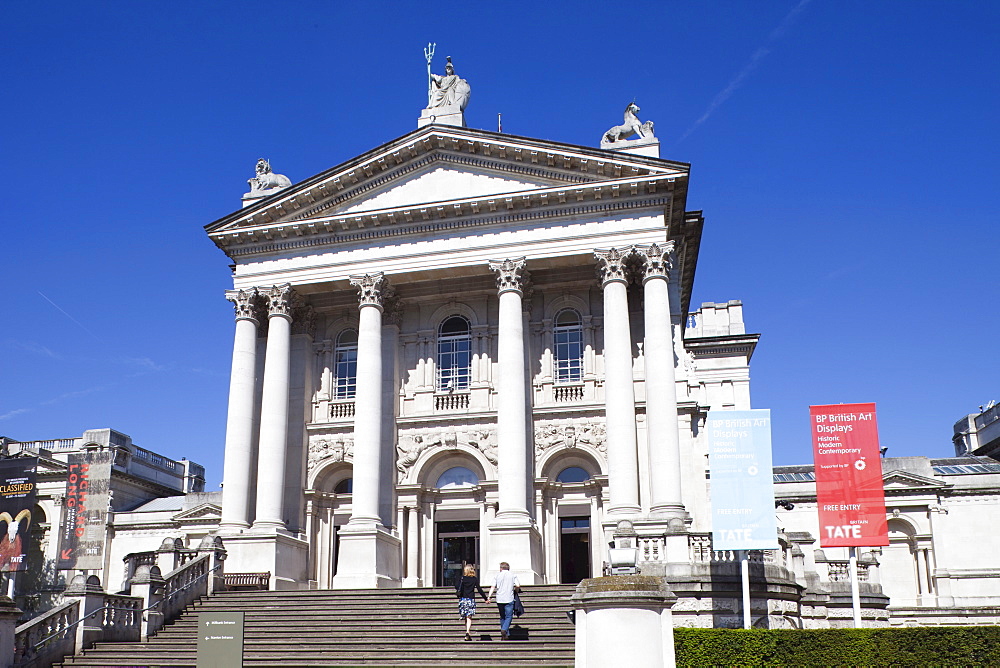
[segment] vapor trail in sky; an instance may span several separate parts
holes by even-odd
[[[45,295],[39,291],[35,291],[42,297],[58,310],[71,320],[92,337],[99,342],[102,342],[98,337],[75,318],[67,312]]]
[[[801,0],[798,4],[789,11],[776,28],[771,31],[764,46],[759,47],[753,54],[750,60],[728,84],[728,85],[713,98],[705,111],[695,122],[680,138],[678,142],[682,141],[691,134],[710,117],[712,113],[728,99],[743,83],[758,66],[763,59],[771,51],[768,47],[771,43],[783,36],[797,16],[812,0]]]

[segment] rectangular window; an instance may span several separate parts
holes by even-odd
[[[336,352],[335,367],[334,399],[339,400],[354,399],[356,392],[357,366],[357,347],[339,347]]]

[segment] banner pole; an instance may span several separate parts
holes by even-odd
[[[861,628],[862,624],[861,619],[861,611],[857,564],[857,554],[856,547],[851,546],[849,549],[849,571],[851,582],[853,617],[854,628]]]
[[[750,629],[752,625],[751,620],[751,607],[749,570],[749,550],[742,550],[741,561],[741,574],[742,586],[744,629]]]

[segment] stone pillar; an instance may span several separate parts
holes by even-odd
[[[158,566],[140,565],[130,582],[130,589],[131,595],[142,599],[145,612],[142,616],[141,625],[141,639],[148,639],[162,628],[164,621],[164,615],[161,608],[158,604],[163,600],[163,586],[165,581]]]
[[[676,389],[673,331],[668,287],[674,245],[672,241],[662,246],[654,244],[636,249],[644,265],[645,372],[646,412],[651,490],[651,516],[668,520],[672,530],[683,530],[685,515],[681,492],[681,464]]]
[[[498,519],[528,523],[529,513],[526,506],[528,495],[528,479],[526,475],[528,453],[526,433],[524,343],[522,311],[522,276],[525,264],[524,257],[513,260],[491,261],[490,268],[498,273],[499,308],[498,329],[498,363],[500,370],[497,386],[497,419],[499,503]]]
[[[632,248],[595,250],[601,273],[604,303],[604,355],[607,449],[610,503],[606,513],[610,516],[634,516],[639,514],[638,465],[633,378],[632,348],[628,309],[626,267],[625,262],[632,252]]]
[[[253,436],[257,335],[258,322],[257,315],[258,294],[256,289],[226,292],[226,298],[234,303],[236,319],[225,445],[223,498],[220,525],[220,530],[227,532],[239,532],[250,526],[250,488],[253,459]]]
[[[401,583],[401,541],[384,526],[380,514],[380,500],[382,481],[383,382],[382,337],[383,290],[387,287],[383,272],[351,276],[350,283],[359,289],[359,305],[360,311],[358,337],[357,378],[355,401],[352,514],[348,523],[341,531],[337,573],[332,582],[333,588],[378,587],[398,587]]]
[[[522,257],[514,259],[491,260],[488,265],[497,275],[499,299],[498,333],[497,426],[498,454],[498,510],[495,521],[490,525],[490,558],[486,565],[490,573],[499,571],[499,561],[509,561],[512,571],[526,584],[541,582],[540,536],[528,509],[529,474],[532,461],[528,435],[527,394],[522,294],[526,260]]]
[[[268,331],[266,347],[261,409],[257,480],[256,517],[252,527],[255,532],[269,533],[285,529],[283,506],[287,442],[290,366],[292,289],[289,283],[281,286],[274,286],[262,294],[268,301]]]
[[[421,586],[421,580],[419,574],[419,556],[420,552],[419,547],[420,542],[419,519],[420,514],[418,504],[407,508],[408,515],[407,522],[407,544],[406,577],[403,583],[403,587],[417,587]]]
[[[578,586],[571,600],[575,616],[575,668],[602,668],[626,663],[631,668],[672,668],[676,665],[673,637],[672,607],[676,599],[663,578],[633,575],[585,579]]]
[[[382,395],[381,404],[380,469],[379,498],[380,517],[384,526],[389,527],[396,521],[395,514],[397,506],[395,488],[397,470],[395,466],[396,436],[397,430],[395,408],[398,396],[396,383],[397,377],[397,356],[399,347],[400,325],[402,313],[402,306],[390,284],[383,289],[383,301],[381,355],[382,360],[381,389]],[[398,522],[398,528],[402,531],[402,522]]]
[[[22,613],[10,598],[0,595],[0,667],[7,668],[16,664],[21,657],[17,655],[17,649],[15,643],[17,620]]]
[[[348,524],[381,525],[379,510],[379,485],[381,462],[381,427],[383,403],[382,388],[382,289],[384,279],[382,272],[351,278],[351,284],[359,287],[361,293],[357,361],[357,380],[355,402],[352,514]]]

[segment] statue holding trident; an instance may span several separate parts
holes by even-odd
[[[428,79],[428,109],[442,107],[458,107],[458,112],[463,111],[467,105],[471,92],[471,88],[466,80],[459,78],[455,73],[450,56],[448,56],[444,75],[436,75],[431,72],[431,62],[436,44],[430,42],[424,52],[427,63]]]

